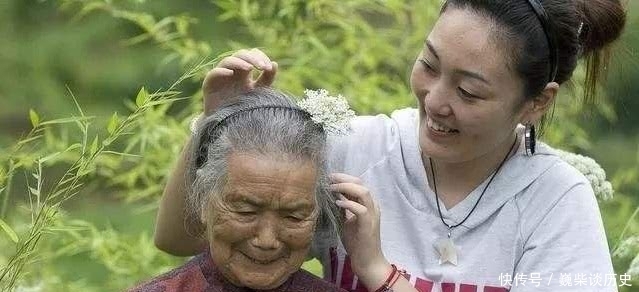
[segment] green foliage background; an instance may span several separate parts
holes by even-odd
[[[169,269],[184,261],[157,251],[152,244],[154,215],[164,182],[187,136],[189,119],[201,111],[200,81],[217,57],[239,48],[260,47],[281,65],[275,86],[300,96],[304,88],[323,88],[347,96],[359,114],[385,113],[414,104],[408,85],[410,67],[438,13],[439,0],[348,0],[279,0],[155,1],[133,0],[0,0],[0,100],[0,225],[0,291],[103,291],[122,290]],[[582,72],[576,72],[574,89],[562,91],[552,123],[544,138],[550,145],[594,157],[607,171],[617,193],[613,200],[600,203],[617,274],[628,272],[639,278],[639,222],[635,215],[639,201],[639,124],[637,119],[639,87],[637,3],[629,3],[629,25],[616,52],[609,84],[601,93],[608,98],[594,106],[584,107],[580,101]],[[305,266],[316,273],[320,272],[316,261]],[[631,287],[622,287],[622,291],[633,291]]]

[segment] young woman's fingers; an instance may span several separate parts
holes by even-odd
[[[331,179],[333,183],[348,183],[346,182],[357,184],[362,184],[362,180],[358,177],[350,175],[343,173],[331,173],[330,175],[330,179]]]
[[[337,200],[336,203],[337,206],[351,212],[356,216],[361,216],[367,213],[368,209],[364,206],[356,202],[349,200]],[[347,216],[346,220],[350,219],[348,215]]]
[[[270,59],[262,52],[258,49],[254,49],[248,50],[243,49],[238,51],[231,56],[239,58],[245,61],[250,64],[254,67],[261,70],[267,70],[271,69],[272,65]]]
[[[218,64],[217,67],[230,69],[233,70],[249,71],[253,69],[254,69],[254,65],[250,62],[242,58],[235,56],[224,57]]]
[[[228,77],[233,76],[234,72],[233,70],[226,68],[219,67],[215,67],[207,72],[202,84],[202,89],[205,93],[208,92],[212,84],[214,84],[221,77]]]
[[[272,70],[272,62],[271,60],[264,52],[257,48],[252,48],[249,52],[253,55],[262,60],[260,62],[260,67],[259,69],[266,71],[268,71]]]
[[[219,67],[218,67],[211,69],[207,74],[207,78],[209,78],[209,73],[211,76],[211,78],[214,78],[218,76],[228,77],[233,75],[234,71],[230,69]]]
[[[259,77],[256,82],[256,86],[266,86],[266,87],[270,86],[273,82],[277,73],[278,65],[276,62],[271,62],[271,69],[269,70],[264,70],[262,74]]]
[[[347,199],[357,202],[363,205],[368,208],[374,208],[375,206],[374,202],[370,194],[369,190],[365,187],[361,185],[348,182],[343,183],[339,183],[330,185],[331,191],[343,194]]]
[[[343,194],[339,193],[337,193],[339,198],[336,202],[336,204],[339,208],[343,202],[349,201]],[[352,212],[347,209],[342,208],[344,209],[344,216],[347,221],[356,216],[352,213]],[[338,203],[339,202],[341,203]]]

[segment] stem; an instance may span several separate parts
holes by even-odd
[[[7,174],[8,174],[7,179],[7,183],[6,187],[4,191],[5,195],[3,199],[2,204],[0,210],[0,218],[5,218],[6,210],[8,205],[9,199],[11,192],[12,185],[13,171],[14,165],[12,160],[9,160],[9,168]]]
[[[619,246],[623,239],[626,232],[630,225],[630,224],[635,217],[639,214],[639,207],[637,207],[626,223],[626,224],[619,237],[619,238],[612,251],[614,252]]]

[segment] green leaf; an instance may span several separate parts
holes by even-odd
[[[60,152],[56,152],[41,158],[39,160],[40,163],[44,163],[54,158],[60,154],[62,153]]]
[[[57,124],[61,124],[70,123],[81,121],[87,121],[93,119],[93,117],[73,117],[69,118],[63,118],[46,121],[41,123],[41,125]]]
[[[40,190],[30,187],[28,187],[32,195],[37,196],[41,195],[40,194]]]
[[[106,147],[110,146],[113,141],[115,141],[115,139],[112,135],[111,137],[107,137],[104,141],[103,139],[102,145],[105,147]]]
[[[14,243],[16,243],[20,240],[19,239],[15,231],[7,224],[1,219],[0,220],[0,226]]]
[[[146,91],[144,87],[142,87],[139,92],[136,98],[136,104],[138,107],[142,107],[145,103],[148,100],[149,96],[148,92]]]
[[[89,150],[91,155],[95,154],[97,152],[98,142],[98,137],[97,134],[93,141],[91,145]]]
[[[125,157],[140,158],[143,156],[141,155],[131,154],[127,153],[112,151],[107,151],[109,150],[101,152],[104,154],[107,154],[119,156]]]
[[[114,135],[113,134],[117,128],[119,123],[119,119],[117,113],[118,112],[114,112],[108,124],[107,129],[107,130],[110,135]]]
[[[42,135],[38,135],[22,140],[18,141],[17,146],[23,146],[23,145],[36,140],[42,137]]]
[[[159,105],[172,103],[176,101],[192,98],[190,97],[179,97],[181,98],[177,98],[158,100],[149,102],[144,105],[145,106],[155,106]]]
[[[82,147],[82,144],[78,143],[75,143],[71,145],[65,150],[64,151],[64,152],[68,152],[73,150],[78,149]]]
[[[32,109],[30,109],[29,114],[31,123],[34,128],[38,126],[40,122],[40,119],[37,113]]]

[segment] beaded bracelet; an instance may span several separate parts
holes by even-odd
[[[402,270],[397,272],[394,279],[389,283],[388,287],[390,287],[385,291],[389,292],[393,292],[393,290],[392,288],[397,281],[405,272]]]
[[[404,270],[398,270],[397,266],[393,264],[391,264],[392,270],[390,274],[381,287],[374,291],[377,292],[393,292],[392,287],[396,282],[405,272]]]

